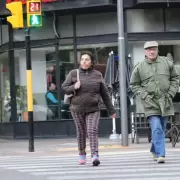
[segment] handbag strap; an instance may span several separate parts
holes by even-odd
[[[77,73],[77,81],[80,81],[79,74],[79,69],[76,69]]]

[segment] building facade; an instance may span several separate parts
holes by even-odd
[[[35,136],[44,136],[75,135],[75,127],[67,107],[63,103],[63,94],[59,88],[69,71],[73,68],[77,67],[80,53],[85,50],[89,50],[94,53],[97,61],[96,68],[104,74],[109,52],[112,51],[118,56],[118,40],[117,12],[116,1],[112,0],[55,0],[57,1],[49,0],[43,3],[43,26],[40,28],[35,28],[31,29],[31,43],[33,82],[34,114]],[[26,117],[27,108],[26,101],[26,60],[25,37],[25,29],[14,30],[3,20],[9,13],[5,8],[5,0],[0,7],[0,15],[1,19],[0,30],[0,119],[0,135],[16,138],[23,137],[28,137],[28,125]],[[131,54],[133,64],[143,59],[143,45],[146,40],[157,40],[160,45],[160,55],[171,56],[174,60],[175,64],[179,70],[180,58],[180,41],[179,8],[178,7],[180,3],[171,1],[167,2],[162,0],[156,1],[151,0],[143,1],[126,0],[124,3],[124,27],[126,43],[126,55]],[[51,112],[48,111],[45,95],[50,82],[54,83],[58,86],[59,116],[55,120],[51,118]],[[102,110],[101,116],[100,135],[109,135],[112,131],[112,123],[108,116],[106,110]],[[137,112],[143,112],[141,104],[137,99]],[[118,117],[116,121],[117,127],[117,132],[120,133],[120,121]]]

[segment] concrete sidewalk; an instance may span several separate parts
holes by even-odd
[[[35,152],[31,153],[28,152],[28,140],[6,140],[0,139],[0,154],[1,156],[6,155],[14,155],[33,154],[31,155],[38,154],[42,155],[45,154],[51,155],[54,154],[68,154],[77,153],[77,142],[76,138],[61,138],[59,139],[35,139]],[[99,138],[99,151],[102,152],[119,152],[136,151],[140,151],[149,150],[151,144],[149,143],[148,142],[147,138],[141,138],[140,140],[140,144],[131,144],[131,139],[129,139],[129,146],[127,147],[121,146],[121,140],[116,141],[112,141],[107,138]],[[175,148],[173,148],[171,142],[170,144],[168,138],[167,141],[167,150],[168,148],[175,149],[180,149],[180,144],[178,143],[177,143]],[[87,153],[89,153],[89,143],[87,139]]]

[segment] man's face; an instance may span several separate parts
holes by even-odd
[[[152,47],[145,49],[145,55],[146,55],[148,59],[153,60],[155,60],[157,58],[158,54],[158,47]]]
[[[55,90],[56,87],[55,84],[51,83],[50,90]]]

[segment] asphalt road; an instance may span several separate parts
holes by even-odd
[[[19,156],[0,156],[0,174],[3,179],[8,180],[97,180],[95,179],[102,180],[155,180],[155,179],[162,180],[180,180],[180,156],[179,149],[170,149],[167,153],[166,164],[158,164],[152,160],[151,154],[147,150],[145,151],[123,152],[119,153],[115,152],[111,153],[102,153],[100,157],[101,161],[101,165],[98,167],[92,167],[91,161],[88,155],[87,160],[87,164],[83,166],[77,165],[77,157],[75,154],[64,156],[66,155],[53,155],[31,156],[27,155]]]

